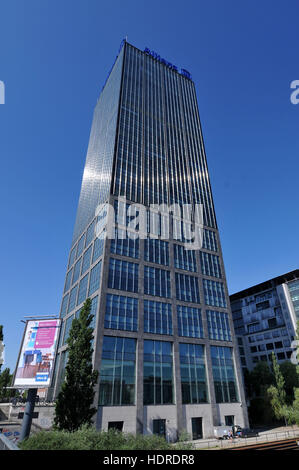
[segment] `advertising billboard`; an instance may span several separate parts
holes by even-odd
[[[60,323],[58,318],[53,320],[31,320],[27,321],[20,351],[14,379],[14,387],[19,388],[40,388],[49,387],[54,366],[56,346],[59,335]]]

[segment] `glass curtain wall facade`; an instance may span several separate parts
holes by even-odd
[[[203,438],[213,434],[213,426],[224,424],[225,414],[234,415],[240,425],[247,424],[247,417],[243,391],[238,359],[235,355],[235,342],[222,256],[201,129],[194,83],[189,75],[148,50],[142,51],[124,41],[96,105],[93,120],[66,277],[60,315],[68,332],[72,316],[79,312],[87,296],[96,300],[94,311],[94,366],[101,374],[96,388],[97,424],[98,429],[108,429],[113,421],[123,423],[123,431],[152,433],[157,420],[165,421],[165,431],[173,441],[184,428],[191,433],[192,419],[203,420]],[[203,215],[202,245],[196,249],[187,248],[184,238],[174,237],[184,226],[174,208],[201,204]],[[129,237],[130,228],[126,231],[132,202],[143,206],[146,212],[145,236],[140,238]],[[66,346],[62,340],[58,349],[57,364],[59,379],[54,385],[54,395],[58,393],[63,376]],[[106,202],[114,207],[116,216],[115,239],[108,235]],[[226,352],[226,362],[217,356],[217,375],[214,367],[215,357],[212,347]],[[170,208],[171,216],[167,219],[165,207]],[[170,230],[168,238],[164,236],[167,226]],[[228,378],[219,383],[218,375]],[[220,394],[219,388],[231,391]],[[153,213],[148,210],[156,205]]]

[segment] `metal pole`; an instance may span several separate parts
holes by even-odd
[[[19,441],[20,442],[29,437],[31,426],[34,408],[37,394],[37,388],[30,388],[32,389],[28,389],[28,395],[25,409],[22,424]]]

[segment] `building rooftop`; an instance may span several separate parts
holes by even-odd
[[[230,301],[232,302],[251,295],[273,288],[281,284],[295,280],[299,278],[299,269],[297,269],[287,273],[271,279],[258,284],[238,292],[230,295]]]

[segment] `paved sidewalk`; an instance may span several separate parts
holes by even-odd
[[[194,441],[191,441],[196,449],[214,449],[214,450],[226,448],[231,448],[258,443],[275,441],[278,440],[289,439],[294,437],[299,438],[299,426],[282,426],[284,427],[274,428],[269,430],[263,431],[259,431],[259,437],[243,438],[237,438],[230,440],[218,440],[213,438],[207,439],[202,439]]]

